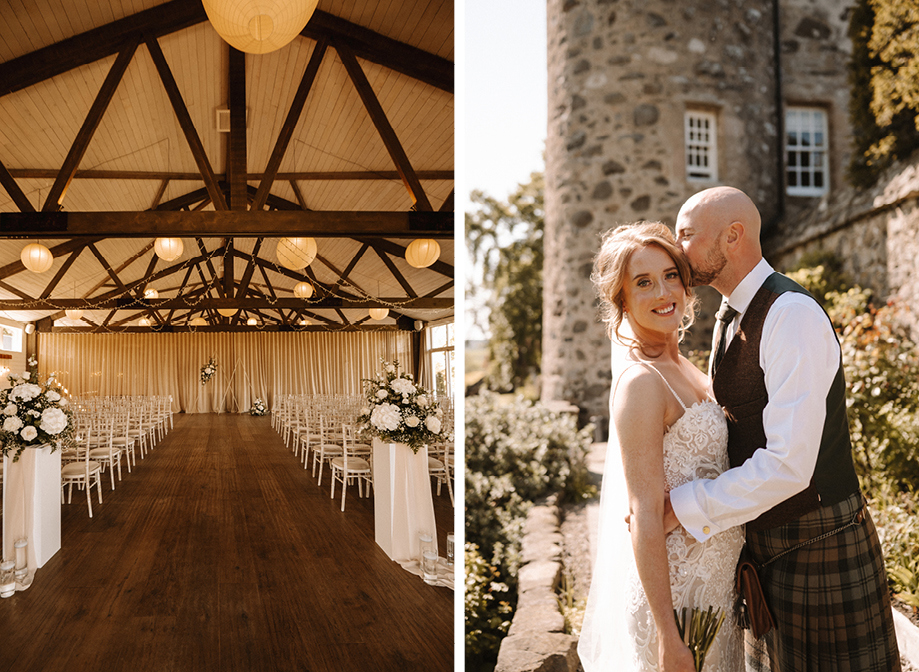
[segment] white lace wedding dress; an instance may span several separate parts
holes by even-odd
[[[700,544],[680,526],[666,539],[673,604],[678,613],[686,606],[688,615],[694,606],[705,610],[710,606],[722,609],[725,619],[713,645],[706,656],[704,672],[736,672],[744,670],[743,651],[743,632],[736,622],[734,580],[738,557],[743,544],[743,529],[736,527],[718,534]],[[727,426],[723,411],[714,401],[699,402],[687,408],[674,392],[685,412],[666,432],[663,443],[665,480],[667,492],[691,480],[714,478],[728,468],[727,447]],[[630,569],[626,591],[627,609],[626,620],[632,645],[633,663],[629,670],[642,671],[659,671],[657,632],[643,588],[633,561]]]

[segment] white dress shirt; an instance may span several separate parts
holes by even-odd
[[[826,412],[826,397],[839,367],[841,354],[836,334],[824,311],[812,297],[795,292],[784,292],[771,306],[764,321],[759,358],[769,399],[763,413],[766,444],[742,465],[728,470],[715,479],[691,481],[671,491],[671,503],[678,520],[700,542],[725,529],[748,522],[806,488],[811,480],[817,460]],[[732,337],[757,291],[774,271],[764,259],[742,280],[728,299],[729,305],[740,312],[726,333]]]

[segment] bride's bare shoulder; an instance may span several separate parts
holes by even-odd
[[[632,409],[639,408],[651,402],[657,402],[664,399],[664,389],[662,380],[659,374],[648,365],[637,362],[633,365],[627,366],[620,374],[617,381],[613,403],[614,410]]]

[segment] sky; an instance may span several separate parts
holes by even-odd
[[[477,189],[502,200],[520,183],[528,181],[530,174],[544,168],[543,155],[547,122],[546,0],[465,0],[464,11],[460,81],[462,121],[457,146],[457,168],[461,176],[458,180],[457,205],[459,213],[472,209],[469,193]],[[479,329],[471,328],[468,310],[476,307],[470,303],[467,307],[466,338],[484,338]],[[474,274],[476,270],[467,264],[466,274]]]

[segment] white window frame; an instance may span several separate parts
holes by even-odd
[[[716,113],[699,110],[686,110],[684,117],[684,125],[686,176],[688,181],[699,181],[710,182],[718,180],[717,121]]]
[[[442,347],[433,347],[433,329],[443,327],[452,328],[454,344],[456,340],[456,330],[454,322],[431,325],[425,328],[425,353],[427,369],[430,373],[429,388],[433,394],[440,396],[436,386],[436,372],[434,368],[434,353],[448,353],[447,364],[445,375],[446,396],[452,400],[455,393],[452,368],[455,368],[455,345],[447,345]]]
[[[7,352],[22,352],[22,343],[23,329],[4,324],[1,324],[0,329],[5,333],[0,333],[0,350]],[[5,347],[9,342],[10,348]]]
[[[825,109],[814,107],[787,107],[785,115],[785,146],[786,194],[793,196],[821,196],[827,193],[830,187],[828,134],[827,113]],[[816,186],[817,181],[822,181],[822,185]]]

